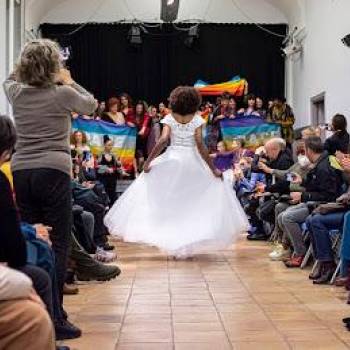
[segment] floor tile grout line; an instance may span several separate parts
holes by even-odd
[[[301,304],[308,309],[310,313],[328,329],[336,338],[348,348],[349,348],[349,346],[346,342],[346,341],[341,338],[336,332],[327,325],[325,323],[312,309],[308,307],[308,306],[301,298],[296,295],[295,295],[293,291],[289,292],[293,295],[293,297],[297,299],[300,303]]]
[[[276,331],[277,331],[277,333],[281,335],[282,339],[283,338],[289,349],[292,349],[292,347],[288,340],[288,339],[276,326],[273,321],[260,304],[253,294],[245,284],[243,280],[229,261],[225,255],[225,258],[230,268],[235,274],[241,283],[241,284],[245,289],[249,295],[255,302]]]
[[[167,267],[168,283],[169,301],[170,310],[171,314],[171,327],[172,345],[172,349],[175,350],[175,341],[174,322],[173,313],[172,300],[172,296],[171,281],[169,269],[169,261],[170,257],[168,255],[167,260]]]
[[[232,350],[234,350],[234,347],[232,342],[229,336],[227,331],[220,313],[218,309],[214,298],[210,289],[209,284],[202,270],[200,263],[198,264],[199,266],[200,272],[205,282],[207,290],[213,303],[213,305],[215,309],[220,322],[227,339],[230,346]]]
[[[119,346],[121,335],[124,325],[124,323],[129,305],[130,304],[130,300],[132,296],[135,281],[136,279],[137,265],[136,263],[136,268],[134,274],[130,288],[129,294],[125,307],[124,313],[121,321],[121,325],[119,334],[118,339],[115,345],[115,349],[117,350]]]

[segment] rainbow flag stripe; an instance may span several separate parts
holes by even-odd
[[[209,84],[205,81],[199,80],[193,85],[199,91],[201,95],[206,96],[217,96],[227,92],[234,96],[243,96],[248,93],[248,82],[244,79],[239,76],[235,76],[230,80],[226,82],[214,84]]]
[[[225,119],[220,123],[223,139],[227,148],[231,149],[233,140],[239,139],[243,139],[245,142],[245,148],[253,150],[260,146],[264,145],[267,140],[273,137],[280,137],[280,125],[273,123],[267,123],[262,119],[258,117],[252,116],[239,116],[232,120],[230,119]]]
[[[120,159],[125,169],[129,171],[133,169],[133,160],[135,155],[136,139],[136,129],[125,126],[119,126],[109,123],[103,121],[89,120],[79,118],[72,121],[72,131],[78,130],[83,132],[86,134],[89,145],[93,154],[97,157],[103,150],[103,139],[104,135],[108,135],[114,144],[113,151]]]

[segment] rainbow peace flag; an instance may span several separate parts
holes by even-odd
[[[103,150],[103,139],[104,135],[108,135],[114,144],[113,151],[120,159],[125,170],[130,171],[133,167],[133,160],[135,155],[136,139],[136,128],[131,128],[127,126],[119,126],[109,123],[103,121],[89,120],[79,118],[72,121],[72,131],[80,130],[86,134],[89,145],[93,154],[97,157]]]
[[[255,116],[239,116],[232,120],[230,119],[223,119],[220,123],[223,139],[227,148],[231,150],[233,140],[242,139],[245,141],[245,148],[249,149],[254,150],[258,147],[263,145],[269,139],[273,137],[280,137],[280,125],[273,123],[266,123],[262,118]]]
[[[235,76],[229,81],[221,83],[213,84],[209,85],[206,81],[198,80],[193,86],[199,91],[201,95],[206,96],[216,96],[221,95],[225,92],[227,92],[234,96],[243,96],[248,93],[248,82],[244,79],[239,76]]]

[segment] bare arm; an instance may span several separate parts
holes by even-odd
[[[216,169],[214,165],[207,149],[203,142],[202,131],[202,127],[198,127],[195,131],[195,139],[198,151],[203,159],[207,164],[213,173],[215,177],[222,177],[222,172],[217,169]]]
[[[161,136],[152,150],[147,160],[144,165],[144,172],[147,173],[150,171],[150,164],[155,158],[159,156],[164,149],[168,144],[169,139],[170,135],[170,128],[168,125],[164,125],[164,127]]]

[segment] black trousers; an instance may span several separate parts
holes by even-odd
[[[26,275],[32,280],[34,289],[40,297],[45,305],[50,316],[53,321],[54,319],[53,305],[52,296],[52,286],[50,277],[46,271],[38,267],[31,265],[26,265],[18,269]]]
[[[71,244],[72,214],[71,180],[69,175],[57,170],[51,169],[43,168],[41,169],[32,169],[15,171],[13,174],[17,203],[19,207],[22,220],[32,224],[39,223],[52,227],[50,234],[50,238],[52,242],[52,248],[55,254],[56,264],[56,271],[59,301],[62,307],[63,301],[63,288],[67,266],[68,257]]]

